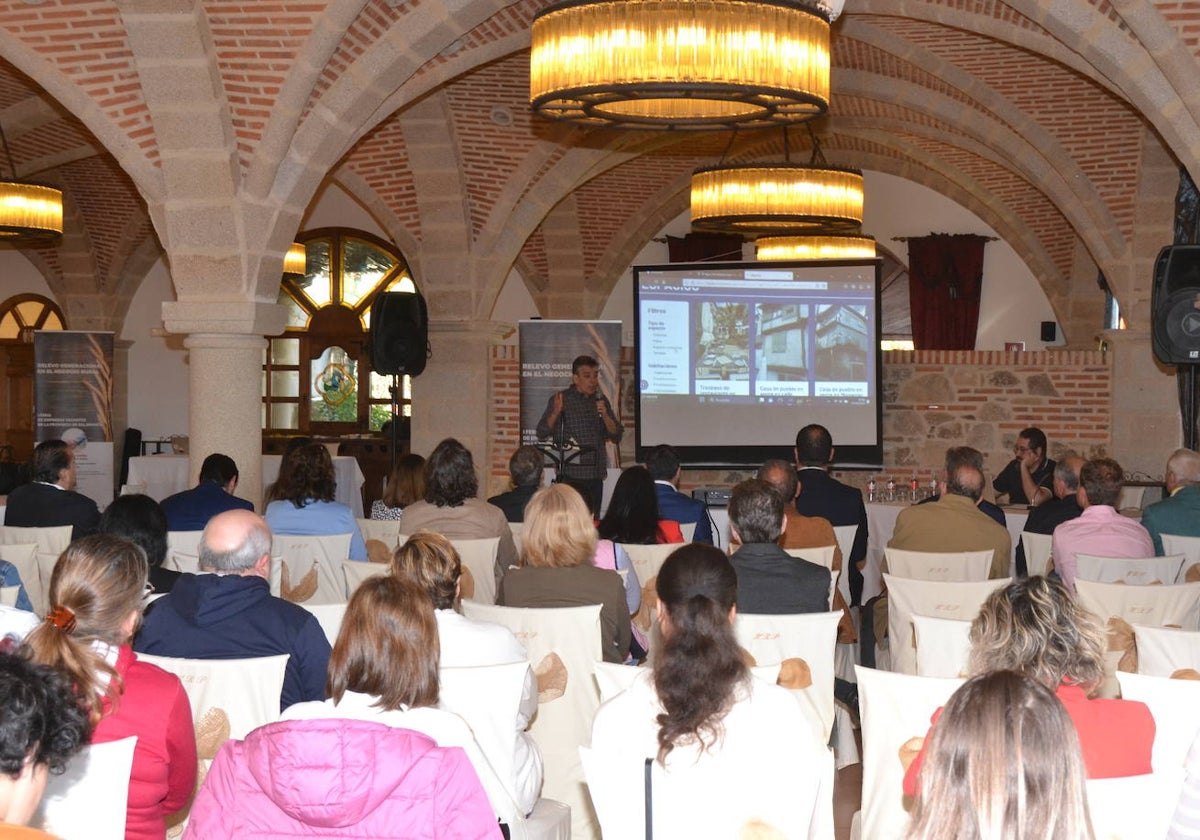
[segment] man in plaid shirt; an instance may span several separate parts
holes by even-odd
[[[561,445],[573,439],[582,450],[580,455],[563,466],[560,476],[588,491],[591,497],[589,501],[594,513],[600,511],[604,479],[607,473],[606,441],[620,442],[623,430],[609,401],[599,390],[599,363],[593,356],[581,355],[572,362],[572,386],[552,396],[537,426],[538,439],[553,437],[555,443]]]

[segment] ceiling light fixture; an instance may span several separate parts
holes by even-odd
[[[530,99],[533,110],[545,118],[591,126],[655,129],[716,129],[724,127],[760,127],[800,122],[823,115],[829,109],[829,19],[809,6],[789,0],[573,0],[548,7],[535,16],[532,26]]]
[[[874,259],[877,255],[875,238],[857,235],[828,235],[816,234],[805,236],[774,236],[757,238],[756,245],[757,259],[763,261],[794,260]]]
[[[299,242],[293,242],[285,254],[283,265],[283,274],[288,275],[305,275],[307,272],[307,261],[306,248],[304,244]]]
[[[0,181],[0,242],[33,241],[60,236],[63,231],[63,195],[61,190],[50,186],[18,180],[15,166],[2,124],[0,124],[0,136],[12,181]]]

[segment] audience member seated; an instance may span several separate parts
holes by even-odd
[[[182,574],[170,593],[154,603],[134,643],[137,650],[148,654],[197,659],[236,659],[290,654],[281,695],[281,709],[298,702],[323,699],[330,646],[316,617],[305,609],[270,594],[268,580],[271,557],[272,535],[264,520],[253,512],[237,510],[216,515],[205,528],[199,546],[200,575]]]
[[[730,556],[730,562],[737,573],[737,606],[743,612],[757,614],[792,614],[829,611],[831,573],[826,567],[787,554],[777,543],[785,522],[784,511],[785,499],[768,483],[759,479],[747,479],[733,487],[728,509],[731,532],[742,546]]]
[[[1161,534],[1200,537],[1200,453],[1186,449],[1177,449],[1170,457],[1166,465],[1165,484],[1168,496],[1160,501],[1146,507],[1142,512],[1141,523],[1150,535],[1157,555],[1165,555]]]
[[[7,496],[4,525],[18,527],[51,527],[71,525],[73,539],[95,533],[100,517],[99,510],[94,500],[74,491],[77,480],[74,448],[61,440],[48,440],[35,446],[32,462],[32,482],[16,488]]]
[[[1122,516],[1115,508],[1121,493],[1124,475],[1121,466],[1113,459],[1100,458],[1086,461],[1080,471],[1080,485],[1076,495],[1083,513],[1078,517],[1060,524],[1053,531],[1051,552],[1055,571],[1069,590],[1075,591],[1076,554],[1135,559],[1155,556],[1153,541],[1144,526],[1130,518]]]
[[[276,481],[266,486],[263,493],[264,505],[268,505],[272,502],[284,498],[278,494],[279,485],[279,477],[289,470],[292,458],[298,450],[314,442],[312,437],[304,436],[296,436],[288,439],[280,459],[280,466]]]
[[[908,840],[961,840],[965,838],[1053,838],[1057,840],[1093,840],[1079,743],[1070,719],[1049,688],[1013,671],[999,671],[973,677],[952,695],[932,728]]]
[[[684,542],[678,521],[661,519],[654,482],[649,473],[643,466],[635,465],[623,471],[616,482],[605,514],[598,524],[599,537],[620,543],[637,544],[655,544]]]
[[[993,489],[1006,504],[1036,506],[1052,498],[1052,485],[1055,462],[1046,458],[1047,442],[1045,434],[1037,427],[1029,427],[1020,432],[1014,448],[1014,458],[993,481]]]
[[[604,661],[619,663],[625,661],[630,650],[631,623],[623,585],[617,572],[592,566],[597,540],[589,509],[578,492],[563,483],[537,490],[527,507],[522,544],[522,567],[508,571],[501,582],[497,603],[505,606],[547,608],[600,604],[602,653]]]
[[[1053,475],[1053,486],[1054,498],[1034,508],[1030,512],[1023,530],[1033,533],[1051,535],[1059,524],[1079,517],[1082,513],[1078,498],[1079,474],[1084,462],[1080,456],[1070,453],[1057,462]],[[1016,574],[1023,577],[1031,571],[1035,574],[1045,574],[1045,569],[1028,570],[1023,544],[1017,546],[1016,563]]]
[[[153,498],[142,494],[131,494],[118,497],[106,509],[102,515],[98,529],[100,533],[123,537],[133,542],[143,550],[149,564],[149,581],[154,593],[166,593],[170,591],[179,577],[179,572],[161,567],[167,556],[168,521],[160,506]]]
[[[964,446],[947,448],[942,478],[943,482],[961,465],[972,466],[982,474],[984,473],[984,461],[982,453],[975,448]],[[977,502],[978,508],[1003,527],[1006,527],[1006,517],[1002,508],[982,497]],[[933,503],[941,499],[940,492],[921,500],[919,504]]]
[[[506,492],[490,497],[487,501],[503,511],[508,522],[523,522],[525,506],[541,484],[544,467],[544,455],[536,446],[524,445],[514,451],[508,462],[508,469],[512,488]]]
[[[281,469],[275,492],[278,498],[267,505],[264,516],[268,525],[274,534],[308,536],[350,534],[349,560],[367,561],[366,545],[354,515],[349,507],[335,500],[336,480],[331,457],[325,445],[312,443],[295,450],[285,472]]]
[[[393,562],[394,574],[412,581],[424,590],[434,607],[440,646],[440,667],[465,667],[497,665],[528,661],[527,652],[508,628],[491,622],[471,620],[454,610],[459,597],[461,561],[453,546],[446,538],[432,532],[421,531],[410,536],[407,542],[396,550]],[[543,772],[541,754],[536,744],[526,730],[538,707],[538,690],[535,676],[531,667],[527,672],[521,703],[514,725],[518,734],[512,787],[524,812],[528,815],[539,798]]]
[[[253,503],[233,495],[238,485],[239,471],[233,459],[224,454],[212,453],[203,460],[197,487],[171,495],[162,502],[162,509],[166,516],[169,531],[201,531],[213,515],[233,509],[254,510]]]
[[[815,741],[800,706],[785,689],[751,678],[733,630],[738,581],[733,567],[720,549],[692,542],[671,553],[656,578],[662,641],[653,669],[641,669],[629,689],[603,704],[593,719],[591,751],[641,770],[643,758],[651,756],[672,775],[696,791],[696,806],[690,814],[676,814],[670,837],[742,837],[741,813],[757,813],[761,832],[773,828],[776,833],[753,836],[808,837],[811,812],[800,804],[815,797],[817,756],[826,748]],[[728,790],[778,789],[782,781],[791,796],[765,794],[762,802],[726,802]],[[780,772],[792,774],[787,780],[779,779]]]
[[[425,497],[425,459],[420,455],[409,453],[398,459],[388,478],[382,497],[373,501],[370,513],[370,519],[395,521],[401,519],[404,509]]]
[[[1062,584],[1039,575],[1013,582],[989,595],[971,626],[968,670],[972,676],[999,670],[1018,671],[1054,691],[1075,725],[1088,778],[1112,778],[1150,773],[1155,724],[1148,707],[1140,702],[1089,697],[1105,679],[1106,632],[1097,619],[1080,606]],[[915,795],[922,757],[918,755],[905,774],[904,793]]]
[[[192,808],[186,839],[331,837],[500,838],[500,828],[477,773],[490,773],[466,723],[456,715],[435,708],[439,692],[439,641],[432,605],[416,584],[390,575],[366,580],[351,598],[329,663],[328,700],[292,705],[280,721],[252,731],[244,741],[231,740],[221,748]]]
[[[828,474],[835,452],[829,430],[817,424],[809,424],[797,432],[794,452],[797,464],[799,489],[795,502],[797,512],[806,516],[825,518],[833,527],[857,525],[854,542],[848,561],[843,557],[845,571],[848,575],[848,587],[851,594],[851,606],[860,606],[863,584],[862,568],[865,564],[868,541],[868,521],[861,491],[837,481]],[[873,664],[873,658],[863,664]]]
[[[499,509],[478,498],[478,482],[471,452],[455,438],[447,438],[439,443],[430,456],[425,467],[425,497],[406,508],[403,529],[409,534],[422,530],[434,531],[452,540],[499,538],[495,572],[497,584],[508,568],[516,564],[518,559],[512,532],[504,515]]]
[[[62,774],[71,759],[89,740],[90,728],[86,713],[79,704],[71,684],[60,670],[32,663],[9,651],[0,653],[0,836],[9,840],[55,840],[52,836],[39,830],[24,827],[36,811],[46,787],[49,774]]]
[[[696,523],[692,541],[709,544],[714,543],[708,507],[701,501],[678,491],[678,486],[681,476],[681,463],[675,450],[670,445],[662,444],[652,449],[646,458],[645,466],[654,481],[660,517],[683,524]]]
[[[992,554],[989,578],[996,579],[1008,576],[1011,553],[1011,537],[1008,531],[980,510],[978,504],[984,485],[984,475],[973,466],[961,465],[944,481],[940,499],[933,504],[912,506],[900,512],[888,547],[911,551],[934,552],[958,552],[990,550]],[[885,558],[880,565],[887,571]]]
[[[59,669],[69,677],[94,729],[90,743],[99,744],[136,736],[128,798],[125,837],[129,840],[162,840],[166,833],[165,818],[185,806],[193,793],[197,770],[196,744],[189,701],[178,677],[139,660],[128,644],[141,617],[149,567],[141,549],[122,537],[95,535],[74,541],[59,558],[51,578],[48,594],[50,608],[46,619],[24,639],[32,660]]]
[[[801,515],[796,509],[794,503],[801,490],[794,464],[782,459],[768,459],[758,470],[755,477],[768,483],[784,500],[785,527],[778,541],[781,548],[788,549],[816,548],[833,545],[835,549],[831,568],[836,571],[842,570],[842,555],[833,528],[827,520],[822,517]],[[731,550],[736,550],[740,543],[731,536],[730,543]]]

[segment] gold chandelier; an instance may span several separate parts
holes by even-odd
[[[0,242],[30,241],[57,236],[63,232],[63,196],[61,190],[49,186],[16,180],[16,170],[2,125],[0,125],[0,138],[13,180],[0,182]]]
[[[830,235],[816,234],[804,236],[782,236],[760,237],[756,242],[757,259],[765,261],[784,260],[820,260],[873,258],[877,256],[875,239],[858,235]]]
[[[574,0],[550,6],[535,16],[532,26],[530,98],[533,111],[549,119],[593,126],[657,129],[712,129],[726,126],[759,127],[800,122],[827,113],[829,97],[829,21],[821,13],[791,0]]]
[[[293,242],[285,254],[283,265],[283,274],[300,275],[306,274],[307,270],[307,261],[306,248],[304,244],[299,242]]]

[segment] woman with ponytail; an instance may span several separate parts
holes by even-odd
[[[601,706],[594,719],[591,748],[609,768],[619,767],[621,778],[631,785],[629,807],[630,823],[621,836],[642,837],[643,766],[648,759],[662,769],[651,784],[655,840],[692,837],[736,838],[744,831],[775,829],[784,838],[807,838],[814,819],[820,775],[830,761],[828,750],[812,737],[812,728],[798,703],[785,689],[752,677],[734,633],[737,576],[724,553],[712,546],[691,542],[671,554],[657,576],[658,613],[663,640],[657,649],[653,671],[644,668],[627,690]],[[831,813],[818,818],[831,821]]]
[[[45,620],[24,639],[31,660],[63,671],[74,686],[81,705],[94,728],[91,743],[103,743],[137,735],[126,814],[126,840],[164,840],[166,817],[185,806],[192,794],[197,769],[195,743],[189,701],[178,678],[150,664],[138,661],[129,644],[139,624],[145,597],[149,594],[147,558],[141,548],[123,537],[96,535],[74,540],[56,563],[49,586],[50,609]]]

